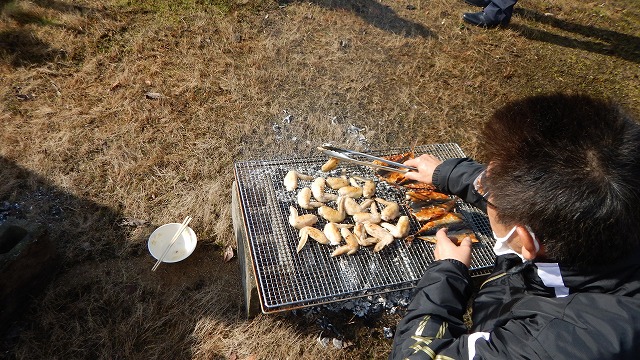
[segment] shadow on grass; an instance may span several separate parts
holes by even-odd
[[[39,6],[49,8],[61,12],[79,12],[83,14],[91,9],[84,6],[74,4],[70,4],[65,2],[52,0],[30,0]]]
[[[524,18],[529,19],[584,38],[588,38],[587,40],[565,35],[561,35],[553,33],[540,29],[533,28],[519,24],[511,24],[509,27],[515,30],[528,39],[545,42],[565,47],[583,50],[599,54],[617,57],[629,61],[640,63],[640,38],[635,36],[599,28],[592,26],[579,24],[570,22],[551,16],[546,16],[538,11],[526,9],[518,8],[513,11]]]
[[[67,4],[63,2],[52,0],[34,0],[30,1],[38,7],[31,7],[25,8],[20,6],[13,0],[0,0],[0,9],[4,15],[15,21],[21,25],[32,24],[38,24],[47,25],[56,23],[39,12],[40,9],[50,9],[58,12],[69,13],[77,13],[84,14],[92,9],[91,8],[73,4]]]
[[[0,222],[8,218],[22,219],[41,223],[49,227],[52,240],[57,241],[56,246],[68,265],[88,260],[103,260],[117,256],[116,249],[120,247],[125,238],[125,228],[119,224],[122,216],[120,211],[68,193],[45,178],[26,169],[0,156]]]
[[[154,272],[150,271],[155,261],[147,251],[147,237],[158,224],[136,219],[125,218],[119,205],[105,206],[79,195],[69,193],[46,178],[0,155],[0,224],[15,220],[29,224],[41,224],[46,228],[60,260],[59,270],[50,272],[52,280],[46,287],[31,291],[30,296],[0,327],[0,359],[39,358],[126,359],[160,358],[175,359],[193,358],[193,332],[200,322],[215,329],[229,329],[240,309],[242,300],[237,261],[222,261],[221,250],[214,244],[199,243],[189,259],[173,264],[163,264]]]
[[[7,63],[15,67],[34,65],[39,65],[53,61],[57,58],[66,56],[64,50],[52,48],[48,43],[36,37],[32,32],[22,29],[17,29],[0,32],[0,61]]]
[[[23,7],[12,1],[0,0],[0,14],[11,19],[21,27],[19,28],[10,29],[0,32],[0,61],[16,67],[42,64],[53,61],[60,57],[64,58],[66,54],[64,50],[52,48],[49,43],[39,38],[32,32],[21,28],[26,25],[33,24],[41,26],[52,26],[61,27],[78,32],[79,29],[68,27],[56,21],[45,16],[41,9],[50,9],[58,12],[83,14],[93,10],[77,5],[72,5],[52,0],[32,0],[33,6]]]
[[[44,226],[64,268],[89,260],[101,261],[110,258],[117,257],[125,237],[126,228],[118,225],[121,214],[117,211],[65,192],[41,176],[19,166],[6,158],[0,157],[0,223],[16,221],[34,226]],[[24,326],[23,313],[28,310],[29,297],[22,299],[23,303],[10,314],[2,314],[11,322],[3,324],[0,335],[0,353],[3,353],[14,346]],[[28,296],[39,297],[43,289],[40,287],[31,289],[30,284],[15,283],[16,289],[30,289],[22,294],[15,294],[11,296]],[[21,267],[33,259],[21,257],[18,263],[12,264],[6,269],[11,269],[15,266]],[[54,278],[55,272],[46,272]],[[11,274],[2,272],[0,276]],[[7,284],[12,279],[5,279]]]
[[[310,2],[329,9],[339,9],[349,11],[360,17],[372,25],[382,30],[398,35],[406,37],[436,37],[436,34],[421,24],[404,19],[398,16],[390,7],[375,0],[311,0]],[[281,5],[295,1],[280,0]]]

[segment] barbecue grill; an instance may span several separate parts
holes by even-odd
[[[434,261],[433,244],[417,239],[410,243],[399,239],[376,254],[371,247],[362,247],[353,255],[345,255],[334,258],[330,256],[335,247],[320,244],[310,239],[299,253],[295,250],[299,240],[298,231],[288,223],[289,208],[292,204],[303,214],[316,212],[299,208],[296,203],[296,192],[287,192],[282,181],[290,169],[316,177],[340,176],[344,170],[347,175],[373,179],[377,181],[376,196],[402,204],[406,201],[403,189],[388,184],[376,178],[374,170],[364,166],[342,163],[328,174],[319,170],[328,158],[324,155],[314,156],[235,162],[235,181],[233,193],[234,223],[238,245],[239,258],[244,268],[245,296],[248,303],[251,298],[251,291],[257,294],[262,312],[267,313],[288,310],[411,288],[415,286],[429,264]],[[473,276],[486,275],[493,265],[495,255],[492,249],[494,241],[486,214],[457,198],[455,211],[461,214],[480,242],[473,245],[471,271]],[[414,150],[416,154],[428,153],[443,159],[466,156],[456,143],[417,146]],[[373,155],[382,156],[407,152],[409,148],[397,148],[369,152]],[[402,215],[408,215],[411,219],[411,234],[417,231],[421,225],[409,214],[408,206],[401,206]],[[326,221],[321,218],[315,227],[322,229]],[[312,182],[300,180],[298,188],[308,185]]]

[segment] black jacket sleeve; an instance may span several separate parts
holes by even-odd
[[[479,332],[468,333],[463,320],[470,294],[471,282],[466,266],[455,260],[439,260],[431,264],[417,286],[417,291],[406,315],[397,327],[389,360],[417,359],[442,360],[462,359],[466,360],[493,359],[552,359],[537,338],[538,334],[545,329],[553,318],[539,310],[537,314],[526,310],[522,315],[514,316],[507,312],[508,317],[498,322],[496,327]],[[564,330],[565,335],[571,331]]]
[[[437,188],[441,192],[454,195],[486,212],[486,200],[479,195],[474,189],[473,183],[477,176],[484,170],[485,166],[474,161],[468,158],[453,158],[446,160],[435,169],[433,175],[433,183]]]
[[[408,309],[408,313],[399,324],[396,331],[390,359],[423,358],[425,354],[433,353],[440,347],[445,346],[467,332],[463,319],[471,292],[471,279],[466,266],[457,260],[448,259],[433,262],[427,269],[426,273],[419,282],[413,299]]]

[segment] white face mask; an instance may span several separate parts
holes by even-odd
[[[492,231],[493,236],[496,241],[493,249],[496,255],[510,254],[510,253],[518,255],[523,261],[525,261],[524,257],[519,253],[510,248],[507,243],[510,238],[516,230],[516,225],[503,237],[499,237]],[[539,244],[534,234],[530,228],[526,226],[527,230],[532,237],[534,244],[536,252],[540,251],[539,250]]]

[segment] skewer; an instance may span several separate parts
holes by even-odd
[[[161,256],[152,268],[152,271],[155,271],[159,265],[164,259],[169,252],[169,251],[176,241],[177,239],[182,233],[185,230],[189,223],[192,219],[192,217],[188,216],[182,221],[181,225],[171,240],[169,244]]]

